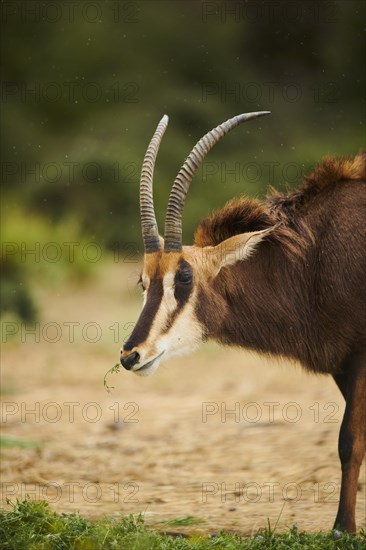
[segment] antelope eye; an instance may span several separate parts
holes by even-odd
[[[176,281],[183,284],[188,284],[192,282],[192,274],[191,270],[187,268],[182,268],[184,269],[180,269],[176,274]]]

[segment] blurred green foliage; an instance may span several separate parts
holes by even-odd
[[[94,267],[103,256],[103,251],[99,245],[88,240],[81,236],[75,217],[64,217],[61,222],[54,225],[49,224],[45,218],[39,214],[29,212],[21,207],[11,209],[11,214],[5,210],[2,217],[2,253],[0,258],[1,276],[1,314],[14,314],[27,323],[34,322],[38,316],[37,306],[31,293],[29,285],[29,281],[37,281],[46,284],[54,290],[67,282],[77,283],[82,282],[90,275]]]
[[[1,3],[3,21],[2,112],[2,215],[14,230],[13,218],[25,216],[30,225],[43,223],[44,238],[49,239],[50,228],[58,228],[60,240],[65,220],[73,225],[72,240],[91,240],[108,249],[132,243],[141,251],[138,195],[140,166],[149,141],[162,114],[167,113],[171,120],[159,153],[155,174],[155,208],[162,233],[168,193],[177,171],[198,138],[214,126],[240,112],[272,110],[271,117],[246,123],[213,149],[194,179],[184,214],[184,240],[189,243],[198,219],[236,194],[245,193],[263,195],[268,183],[276,186],[295,185],[303,173],[325,154],[352,154],[360,148],[364,138],[365,56],[363,45],[365,4],[362,0],[293,2],[289,1],[123,1],[112,0],[61,2],[22,0]],[[32,303],[24,297],[11,306],[11,281],[21,280],[25,266],[3,257],[5,268],[5,304],[16,309],[23,318],[32,318]]]

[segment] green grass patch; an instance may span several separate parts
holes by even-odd
[[[25,440],[12,436],[0,436],[0,448],[7,447],[33,448],[39,448],[43,446],[43,443],[35,440]]]
[[[201,518],[188,515],[190,516],[186,516],[175,518],[166,522],[167,525],[182,526],[192,525],[196,525],[201,523],[205,521]]]
[[[235,550],[260,549],[267,548],[275,550],[299,549],[316,550],[364,550],[366,546],[366,536],[363,531],[357,536],[334,531],[326,533],[311,533],[299,532],[296,527],[282,534],[276,534],[270,525],[253,537],[241,537],[237,535],[220,533],[203,536],[194,535],[188,538],[159,533],[145,527],[142,515],[135,516],[131,515],[117,518],[103,518],[97,521],[87,520],[77,513],[69,514],[56,514],[45,501],[36,502],[29,500],[12,502],[10,510],[0,510],[0,550],[114,550],[118,549],[129,550],[207,550],[212,549]],[[191,525],[192,516],[178,518],[180,522],[173,525]]]
[[[0,385],[0,395],[11,395],[17,393],[17,391],[15,387],[11,386],[6,386],[2,385],[1,387]]]

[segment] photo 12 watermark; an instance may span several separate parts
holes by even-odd
[[[113,22],[120,24],[134,24],[139,23],[143,6],[143,3],[129,0],[110,0],[107,2],[101,0],[3,0],[0,5],[1,11],[1,18],[4,24],[13,21],[23,24],[39,24],[46,25],[59,23],[68,24],[76,24],[82,22],[95,26],[103,21]]]
[[[203,161],[201,168],[201,179],[202,183],[208,182],[225,184],[229,182],[246,185],[249,184],[257,184],[262,181],[267,185],[277,184],[282,181],[288,184],[294,184],[299,182],[305,174],[305,167],[304,163],[292,162],[281,163],[277,161],[263,160],[263,162],[249,161],[244,163],[237,161],[232,163],[221,161],[223,162]]]
[[[94,104],[99,102],[105,103],[131,104],[140,102],[140,87],[135,81],[119,81],[114,74],[114,82],[108,86],[102,85],[97,82],[87,81],[83,78],[77,81],[3,81],[1,84],[1,100],[4,105],[10,102],[16,102],[29,105],[36,105],[42,103],[57,103],[76,104],[83,103]]]
[[[233,2],[226,0],[202,0],[201,13],[202,22],[208,24],[231,24],[275,23],[279,21],[284,22],[290,25],[306,20],[314,24],[329,24],[336,23],[339,19],[340,15],[339,10],[339,2],[335,0],[308,0],[305,2],[300,2],[293,0],[262,0],[259,2],[256,0],[244,0]]]
[[[116,321],[110,325],[104,326],[100,323],[96,321],[88,321],[83,323],[75,320],[32,322],[4,321],[1,322],[1,342],[4,344],[17,342],[23,344],[74,344],[80,342],[88,344],[95,344],[102,341],[110,341],[116,344],[125,342],[135,326],[136,321],[127,321],[123,323]]]
[[[223,423],[240,423],[255,424],[261,422],[272,424],[279,422],[284,422],[292,424],[297,423],[305,419],[309,419],[314,423],[322,423],[327,424],[340,423],[341,420],[340,407],[337,402],[328,402],[324,403],[316,402],[311,403],[305,407],[297,402],[293,401],[282,403],[278,401],[272,401],[258,402],[256,401],[244,402],[237,401],[232,403],[224,402],[202,402],[201,411],[201,420],[203,424],[213,422],[213,421]]]
[[[244,481],[229,483],[224,481],[218,482],[203,482],[201,488],[201,500],[204,504],[217,500],[223,503],[229,502],[234,503],[261,503],[265,502],[272,503],[278,500],[296,502],[310,498],[314,503],[325,502],[339,502],[339,491],[340,487],[338,482],[333,481],[318,483],[301,483],[292,481],[285,483],[271,480],[259,483],[254,481]]]
[[[83,163],[71,160],[57,161],[51,160],[47,162],[6,161],[1,163],[1,173],[3,184],[19,183],[32,185],[37,184],[55,184],[62,182],[75,186],[83,184],[95,184],[99,182],[106,181],[116,184],[138,184],[140,176],[139,171],[139,167],[136,163],[130,162],[120,163],[116,161],[108,164],[102,164],[95,161],[91,161]]]
[[[27,499],[36,501],[40,501],[44,500],[51,504],[59,502],[76,503],[81,502],[91,504],[99,504],[99,506],[104,502],[138,504],[139,502],[138,495],[140,488],[138,483],[131,481],[124,483],[100,483],[71,480],[69,481],[50,481],[42,484],[38,483],[29,483],[5,482],[1,483],[0,488],[1,499],[4,501],[13,501],[18,499],[23,501]]]
[[[1,252],[3,261],[15,260],[22,264],[28,264],[32,265],[42,263],[49,264],[66,263],[70,265],[81,262],[93,264],[103,261],[107,257],[113,257],[114,263],[136,263],[140,261],[141,257],[140,246],[135,242],[118,243],[120,242],[111,243],[109,250],[106,250],[100,243],[93,241],[94,242],[66,241],[62,242],[52,241],[19,242],[13,241],[6,241],[1,244]]]
[[[201,99],[202,103],[206,103],[212,100],[218,101],[221,103],[235,104],[256,105],[261,102],[270,108],[279,103],[298,103],[304,100],[309,100],[316,104],[334,104],[339,102],[341,98],[341,87],[339,83],[335,81],[330,81],[314,82],[310,85],[297,82],[258,82],[228,81],[207,81],[202,83],[201,88]]]
[[[0,407],[1,413],[0,419],[4,426],[16,423],[57,424],[55,423],[64,422],[72,424],[79,423],[95,424],[101,422],[115,424],[135,424],[139,422],[139,414],[140,406],[135,402],[120,402],[116,401],[107,407],[103,407],[95,401],[91,402],[65,401],[60,402],[56,401],[38,401],[32,402],[3,400]]]

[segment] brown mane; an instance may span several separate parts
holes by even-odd
[[[279,224],[269,239],[283,243],[290,257],[299,259],[307,242],[314,239],[312,234],[297,214],[299,209],[304,208],[316,196],[330,186],[342,181],[362,180],[366,178],[366,149],[362,149],[355,157],[324,157],[311,173],[305,176],[300,186],[295,190],[285,193],[281,193],[271,189],[268,197],[264,201],[243,196],[235,198],[226,203],[223,208],[214,212],[199,223],[194,238],[194,244],[199,247],[214,246],[235,234],[261,230]]]
[[[266,204],[243,196],[235,198],[226,203],[223,208],[214,212],[200,222],[196,231],[194,239],[195,245],[201,247],[210,246],[214,246],[234,235],[246,232],[256,231],[273,226],[276,221],[275,216],[271,215]]]

